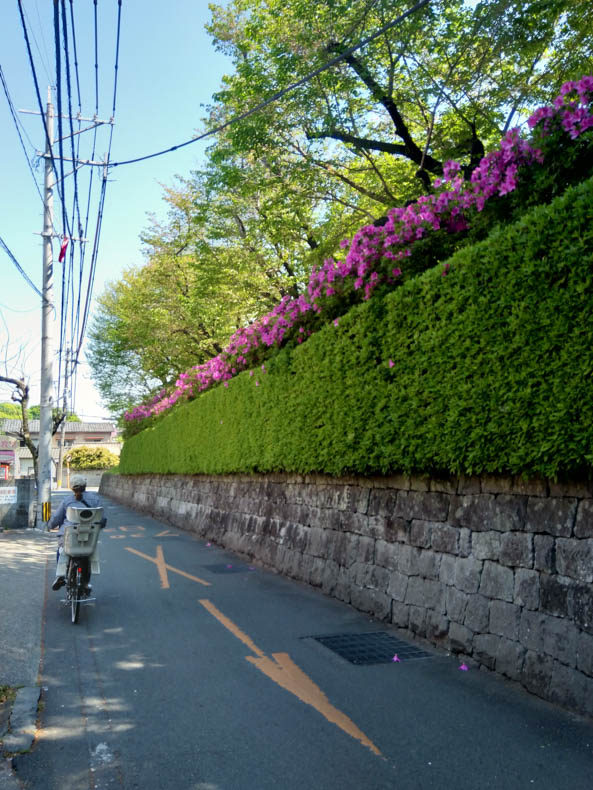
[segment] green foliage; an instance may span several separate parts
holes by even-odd
[[[245,374],[180,406],[124,444],[119,471],[125,474],[150,473],[211,474],[272,471],[373,474],[400,471],[431,473],[499,473],[537,476],[592,475],[593,461],[593,181],[589,180],[547,205],[535,208],[510,227],[497,229],[487,240],[457,252],[448,262],[450,267],[430,270],[391,293],[358,306],[296,348],[284,350],[262,368]]]
[[[21,408],[20,404],[15,403],[11,402],[0,402],[0,419],[13,419],[20,420],[22,419]]]
[[[106,448],[95,446],[76,446],[69,450],[65,456],[65,460],[73,470],[98,470],[107,469],[117,466],[119,462],[118,456],[113,453]]]

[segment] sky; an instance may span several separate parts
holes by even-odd
[[[170,0],[165,4],[150,0],[122,0],[117,89],[110,161],[123,161],[181,144],[204,129],[205,107],[220,86],[223,74],[232,72],[231,60],[216,51],[204,27],[210,18],[207,0]],[[27,154],[23,151],[4,91],[0,87],[0,236],[35,286],[41,291],[43,204],[35,184],[43,189],[43,165],[34,154],[44,149],[44,131],[40,115],[24,114],[17,110],[39,110],[17,0],[4,0],[0,14],[0,62],[12,103],[16,109]],[[202,163],[207,140],[152,159],[111,169],[108,180],[93,294],[94,299],[103,292],[107,283],[118,280],[127,267],[143,263],[139,236],[149,225],[148,213],[163,219],[166,215],[162,185],[172,185],[176,175],[186,175]],[[17,376],[25,373],[31,388],[30,404],[40,403],[41,300],[0,247],[0,375]],[[97,0],[98,66],[95,70],[94,0],[73,0],[82,115],[93,117],[96,103],[95,72],[99,86],[98,118],[105,119],[112,117],[118,0]],[[43,104],[47,101],[47,86],[55,83],[55,62],[53,0],[21,0]],[[96,421],[110,417],[92,383],[83,352],[78,370],[74,409],[81,418]],[[85,284],[90,262],[101,170],[95,167],[86,257],[83,278]],[[54,240],[54,301],[60,306],[62,266],[58,261],[60,239]],[[102,160],[108,149],[110,126],[98,129],[95,161]],[[87,197],[91,169],[88,165],[77,172],[79,194]],[[94,132],[80,134],[80,158],[90,157]],[[62,232],[61,206],[56,198],[54,206],[54,228]],[[72,203],[74,178],[70,175],[65,182],[66,203]],[[54,324],[54,357],[57,361],[60,309]],[[10,400],[10,389],[0,384],[0,400]],[[71,156],[70,140],[63,140],[64,156]],[[68,112],[64,90],[62,113]],[[65,0],[69,19],[71,1]],[[75,111],[79,110],[74,85]],[[81,199],[83,220],[86,200]],[[52,91],[57,113],[57,93]],[[70,131],[66,120],[63,135]],[[33,161],[33,176],[27,161]],[[77,252],[74,267],[80,266]],[[65,163],[66,174],[72,165]]]

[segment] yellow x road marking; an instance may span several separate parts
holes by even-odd
[[[210,583],[166,563],[163,554],[162,548],[159,544],[156,548],[156,555],[154,558],[135,549],[126,546],[126,550],[156,564],[160,576],[162,589],[169,589],[169,584],[167,570],[171,571],[194,581],[205,586],[211,586]]]

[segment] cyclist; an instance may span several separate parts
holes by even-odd
[[[101,506],[101,501],[98,495],[93,492],[87,492],[86,487],[87,481],[83,474],[75,474],[71,477],[70,484],[73,493],[63,500],[55,514],[50,518],[49,525],[50,530],[58,530],[58,539],[57,562],[59,563],[61,553],[63,549],[63,544],[64,524],[68,524],[66,516],[67,508],[70,506],[81,508],[92,508]],[[56,577],[51,587],[55,591],[59,590],[65,584],[65,580],[64,576],[58,575],[56,570]],[[91,586],[88,579],[85,579],[87,593],[91,592]],[[89,577],[90,579],[90,566],[89,568]]]

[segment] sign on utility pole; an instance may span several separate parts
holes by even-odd
[[[51,99],[51,89],[48,87],[48,98],[46,116],[46,131],[44,193],[44,218],[42,236],[43,261],[41,323],[41,375],[40,398],[40,420],[38,454],[38,520],[45,522],[49,520],[51,513],[51,454],[53,407],[53,372],[52,355],[53,351],[52,322],[53,300],[53,194],[51,142],[53,138],[53,107]]]

